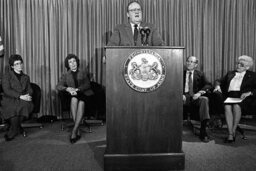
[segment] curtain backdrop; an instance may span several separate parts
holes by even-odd
[[[59,115],[59,100],[58,100],[55,87],[61,75],[65,70],[63,63],[68,53],[72,53],[77,54],[81,61],[81,68],[87,67],[89,71],[93,74],[93,79],[99,83],[105,85],[105,67],[101,60],[104,55],[104,47],[107,43],[112,31],[116,25],[127,21],[126,12],[126,6],[130,0],[0,0],[0,34],[3,40],[5,47],[5,57],[0,59],[0,73],[3,74],[8,63],[9,54],[18,53],[24,58],[24,72],[31,76],[31,81],[36,83],[41,87],[42,91],[41,115]],[[168,46],[185,46],[185,52],[184,58],[190,55],[196,55],[200,60],[200,69],[205,72],[210,81],[220,77],[228,71],[234,69],[236,58],[240,55],[245,54],[251,56],[256,56],[256,39],[255,35],[256,29],[256,0],[141,0],[143,7],[143,15],[145,21],[156,24],[162,37]]]

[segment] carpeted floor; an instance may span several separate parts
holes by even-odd
[[[0,132],[0,171],[28,171],[32,170],[39,171],[79,171],[103,171],[103,157],[106,144],[106,126],[96,126],[92,128],[93,133],[83,133],[82,139],[75,144],[71,145],[68,140],[69,132],[67,131],[61,131],[59,122],[45,124],[44,129],[35,128],[27,129],[28,135],[26,138],[19,136],[10,142],[5,142],[3,138],[4,132]],[[189,126],[185,126],[183,130],[183,150],[185,153],[185,170],[190,171],[216,171],[214,170],[223,171],[230,170],[234,171],[239,170],[252,171],[256,169],[256,131],[252,131],[246,130],[246,134],[249,139],[247,140],[242,140],[239,136],[234,144],[227,144],[223,143],[223,139],[226,135],[226,129],[218,129],[210,132],[210,136],[214,139],[208,143],[203,143],[199,141],[198,137],[193,134]]]

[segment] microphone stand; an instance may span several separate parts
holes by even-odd
[[[142,26],[140,29],[141,39],[142,46],[146,45],[145,44],[144,37],[145,39],[145,30]]]
[[[147,26],[145,29],[146,36],[146,40],[145,43],[147,47],[148,45],[148,38],[151,31]]]

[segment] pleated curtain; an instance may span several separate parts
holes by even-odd
[[[5,56],[0,59],[0,71],[1,75],[5,73],[8,66],[8,57],[12,54],[16,53],[21,55],[24,60],[24,72],[30,76],[32,82],[38,83],[42,90],[42,99],[40,115],[54,115],[59,116],[60,112],[59,105],[59,101],[56,90],[56,84],[64,71],[65,73],[64,60],[68,53],[72,53],[77,54],[81,61],[81,69],[87,68],[96,82],[105,85],[105,64],[101,61],[104,54],[104,47],[107,43],[115,26],[120,23],[127,22],[126,10],[126,6],[130,0],[0,0],[0,35],[5,48]],[[144,21],[154,23],[159,29],[161,35],[167,46],[185,46],[184,60],[187,56],[193,55],[199,58],[199,69],[204,71],[209,80],[213,82],[217,78],[223,76],[226,72],[235,68],[235,63],[238,56],[243,54],[256,57],[256,23],[256,0],[141,0],[143,7],[143,15]],[[255,72],[255,65],[253,69]]]

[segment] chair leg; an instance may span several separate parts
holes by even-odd
[[[89,133],[92,133],[92,130],[90,125],[88,125]]]
[[[61,131],[64,131],[66,129],[74,126],[74,121],[72,120],[71,122],[69,121],[62,120],[61,123]]]
[[[61,131],[64,131],[64,126],[62,122],[61,125]]]
[[[188,112],[186,117],[188,118],[183,118],[186,120],[183,120],[183,125],[186,126],[191,126],[191,122],[190,113],[189,114]]]
[[[83,121],[84,124],[88,127],[89,131],[89,133],[92,133],[92,127],[91,129],[92,125],[99,125],[103,126],[104,125],[102,120],[97,120],[93,119],[95,120],[89,120],[91,119],[88,120],[84,118]]]
[[[24,129],[22,133],[23,137],[27,137],[27,133]]]
[[[244,140],[247,140],[248,139],[245,135],[244,131],[238,124],[237,129],[237,130],[241,135],[243,137],[240,137]]]
[[[82,130],[87,133],[92,133],[92,129],[90,124],[86,122],[86,120],[87,119],[83,118],[82,123],[84,125],[89,129],[86,131]]]

